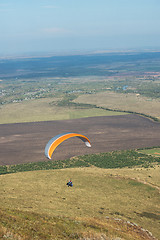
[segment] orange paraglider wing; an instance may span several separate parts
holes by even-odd
[[[64,133],[57,135],[50,140],[47,144],[45,148],[45,154],[47,158],[51,159],[52,154],[58,145],[62,144],[61,143],[69,138],[73,137],[77,137],[81,139],[85,144],[87,147],[91,147],[91,144],[89,140],[86,136],[76,133],[72,133],[68,132],[69,133]]]

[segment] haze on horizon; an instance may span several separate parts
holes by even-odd
[[[0,30],[1,34],[0,41],[0,56],[4,55],[21,54],[34,52],[34,53],[57,52],[82,51],[96,50],[96,51],[121,49],[125,50],[130,49],[160,49],[160,0],[137,0],[133,1],[127,0],[83,0],[79,1],[71,0],[13,0],[0,0]]]

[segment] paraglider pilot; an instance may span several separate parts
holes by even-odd
[[[72,187],[73,185],[72,181],[70,179],[69,182],[68,181],[66,185],[68,185],[68,187]]]

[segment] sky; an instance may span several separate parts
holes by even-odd
[[[59,53],[77,51],[108,51],[112,50],[145,49],[160,49],[160,0],[26,0],[0,0],[0,55],[40,53],[59,52]]]

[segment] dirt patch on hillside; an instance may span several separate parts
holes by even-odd
[[[156,146],[160,146],[160,124],[143,117],[136,115],[123,115],[121,116],[115,116],[95,117],[79,119],[58,121],[28,123],[6,124],[0,125],[0,165],[15,164],[42,161],[47,161],[44,154],[44,150],[47,143],[53,136],[63,132],[77,132],[85,135],[90,139],[92,146],[91,148],[87,148],[81,140],[77,138],[71,138],[61,144],[55,151],[53,155],[53,159],[60,160],[79,155],[88,154],[111,151],[114,150],[121,150]]]

